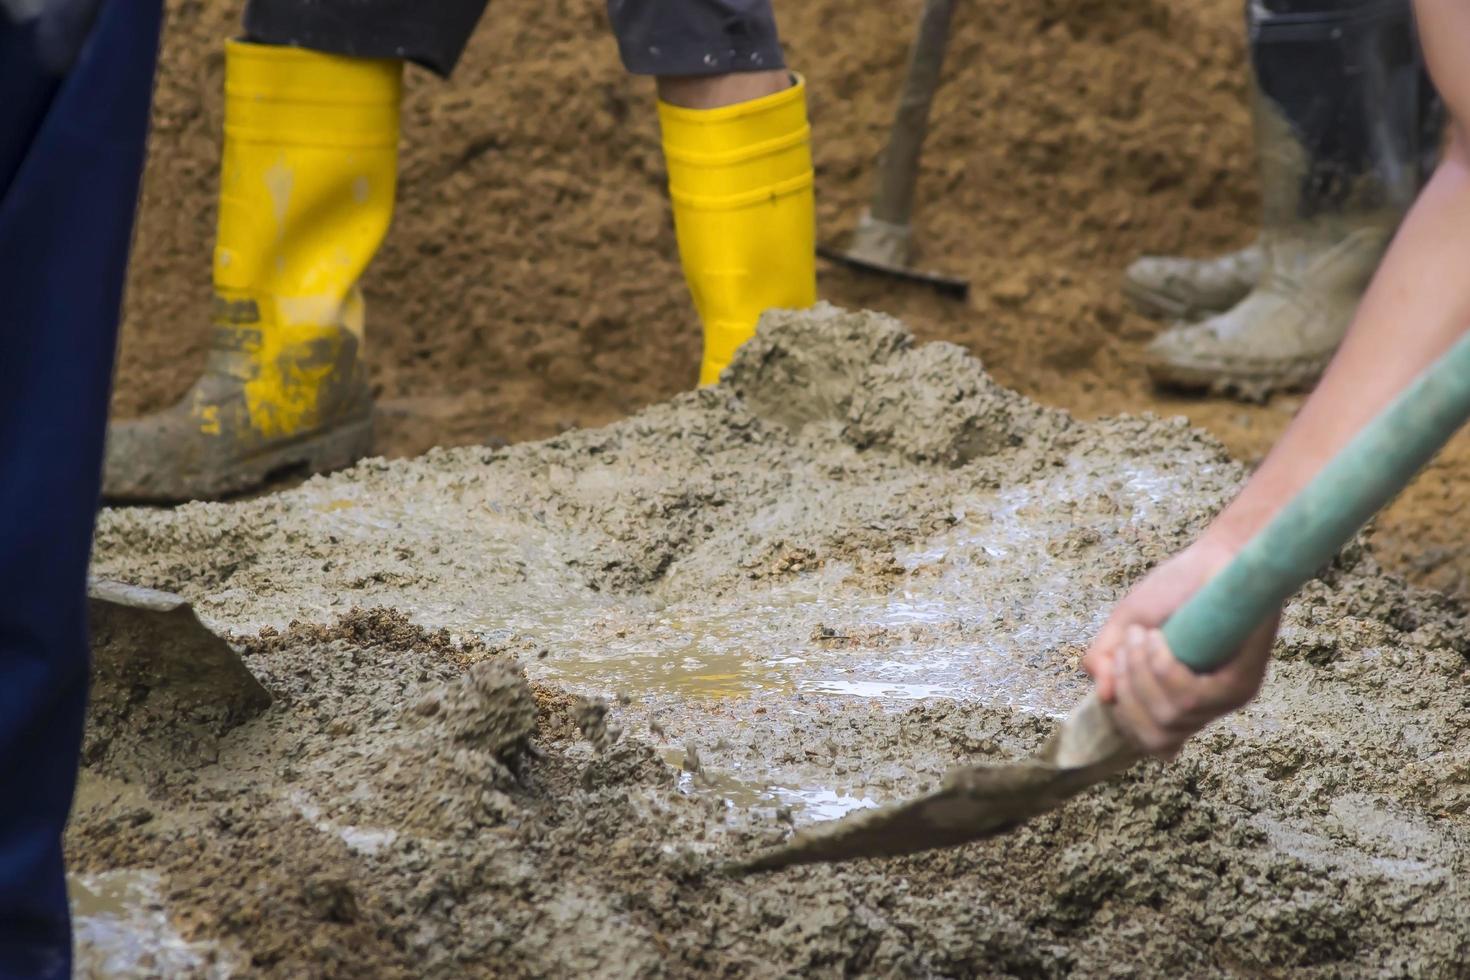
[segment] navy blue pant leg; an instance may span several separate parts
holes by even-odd
[[[94,4],[50,4],[70,19],[14,23],[0,12],[0,977],[58,977],[70,974],[70,933],[60,844],[78,767],[88,668],[85,582],[96,507],[120,303],[143,159],[161,11],[160,0],[103,0]]]

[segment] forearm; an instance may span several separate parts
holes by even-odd
[[[1353,324],[1319,385],[1241,493],[1214,522],[1206,536],[1215,542],[1237,547],[1267,523],[1356,433],[1470,328],[1470,161],[1463,140],[1457,138],[1405,219],[1359,307]]]
[[[1319,386],[1235,501],[1217,519],[1197,544],[1155,569],[1116,606],[1084,657],[1084,666],[1097,681],[1097,695],[1112,706],[1112,717],[1126,734],[1151,752],[1170,756],[1193,732],[1246,701],[1260,688],[1279,617],[1268,617],[1225,667],[1198,676],[1175,657],[1159,628],[1288,502],[1373,418],[1470,328],[1470,155],[1465,140],[1470,124],[1470,4],[1463,0],[1415,0],[1415,9],[1429,71],[1448,109],[1455,138],[1436,172],[1405,219],[1361,303],[1354,322]]]

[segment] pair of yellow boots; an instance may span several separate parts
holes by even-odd
[[[105,494],[115,500],[176,500],[209,498],[245,490],[284,469],[330,470],[349,463],[370,451],[371,399],[361,359],[364,313],[359,281],[388,229],[395,195],[402,62],[341,57],[298,49],[232,42],[227,47],[225,132],[214,277],[213,335],[206,372],[179,404],[154,415],[113,424],[109,432]],[[804,87],[799,80],[785,91],[728,107],[696,111],[660,103],[659,109],[681,260],[706,337],[699,382],[712,384],[768,307],[806,307],[815,301],[812,169]]]

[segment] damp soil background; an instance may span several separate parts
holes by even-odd
[[[98,690],[68,853],[83,881],[131,874],[173,933],[144,954],[169,975],[364,976],[992,976],[1133,975],[1457,976],[1470,949],[1470,679],[1463,609],[1383,573],[1366,543],[1355,543],[1289,607],[1271,680],[1262,699],[1197,740],[1170,766],[1147,763],[1005,838],[948,852],[736,881],[720,865],[786,838],[794,825],[922,792],[954,764],[1029,752],[1088,686],[1075,667],[1079,650],[1127,582],[1192,536],[1244,474],[1214,439],[1179,422],[1125,417],[1085,423],[998,386],[956,345],[917,345],[895,320],[828,309],[772,319],[719,387],[683,394],[617,424],[510,447],[437,450],[415,460],[375,461],[254,501],[103,512],[95,570],[184,594],[215,627],[233,634],[277,703],[226,733],[201,728],[199,712],[134,687]]]
[[[520,441],[619,418],[694,384],[699,338],[677,263],[649,82],[621,72],[600,0],[495,0],[451,81],[410,70],[401,158],[400,204],[386,246],[368,274],[370,358],[379,398],[378,452],[407,457],[433,446]],[[1249,241],[1257,223],[1239,0],[1201,0],[1197,3],[1001,0],[960,10],[923,167],[917,230],[921,261],[974,282],[970,303],[955,305],[925,292],[822,267],[820,292],[840,306],[881,309],[903,318],[921,337],[965,344],[1008,386],[1086,416],[1150,409],[1205,424],[1247,462],[1262,454],[1298,403],[1287,398],[1265,409],[1158,397],[1146,385],[1137,354],[1158,326],[1131,312],[1118,294],[1118,276],[1131,257],[1150,250],[1205,255]],[[170,0],[150,158],[130,286],[114,410],[120,417],[163,406],[183,392],[203,363],[221,123],[222,39],[237,34],[239,3]],[[897,92],[919,0],[885,4],[813,0],[779,5],[791,64],[807,74],[815,139],[820,236],[839,243],[864,205]],[[1470,445],[1463,439],[1380,523],[1385,554],[1419,581],[1463,593],[1470,589],[1470,550],[1456,521],[1455,489],[1470,477]]]

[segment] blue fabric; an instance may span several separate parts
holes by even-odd
[[[70,932],[60,840],[74,789],[80,747],[88,667],[85,584],[96,504],[121,296],[143,159],[161,11],[161,0],[104,0],[81,27],[90,31],[71,65],[59,65],[38,46],[44,24],[10,22],[0,13],[0,977],[62,977],[70,974]]]

